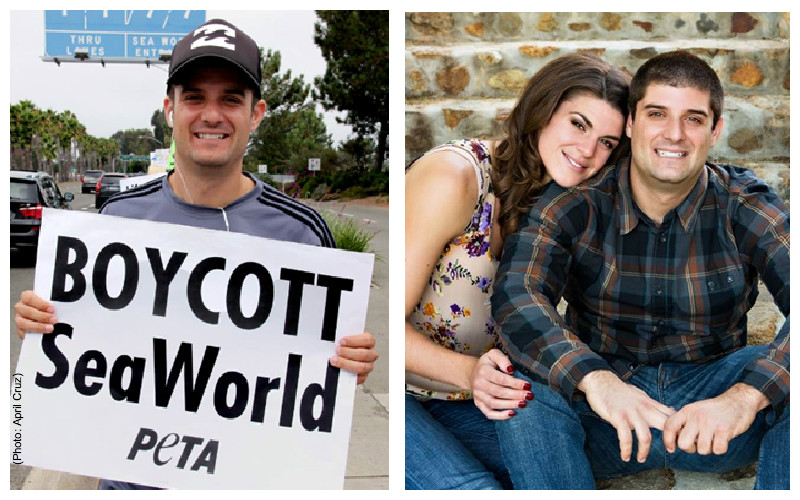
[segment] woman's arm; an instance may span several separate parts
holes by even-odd
[[[470,221],[478,196],[478,183],[473,166],[456,153],[441,151],[420,159],[406,174],[405,223],[405,306],[406,319],[412,313],[424,291],[434,267],[445,245],[464,230]],[[473,391],[477,406],[490,418],[509,418],[508,410],[517,408],[529,397],[522,381],[500,371],[510,368],[510,362],[500,351],[494,350],[480,359],[456,352],[434,343],[407,321],[405,327],[405,370],[425,377]]]
[[[478,182],[472,165],[456,153],[440,150],[417,161],[406,174],[405,199],[405,313],[408,318],[424,292],[434,267],[445,245],[464,230],[469,223],[478,197]],[[406,369],[414,373],[468,390],[470,386],[469,376],[477,360],[471,356],[460,354],[432,342],[406,320]]]

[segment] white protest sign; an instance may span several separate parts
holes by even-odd
[[[42,468],[171,488],[212,489],[339,488],[343,486],[356,379],[353,374],[330,367],[327,360],[334,354],[334,339],[364,331],[373,256],[230,233],[93,214],[45,209],[35,277],[35,293],[53,302],[59,322],[54,333],[26,335],[12,386],[11,433],[20,444],[11,461]]]
[[[153,174],[138,176],[127,177],[120,180],[120,192],[125,191],[144,184],[153,180],[167,175],[166,171]]]

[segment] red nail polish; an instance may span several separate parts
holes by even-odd
[[[534,399],[534,395],[530,392],[528,392],[525,396],[526,399],[528,400],[532,400]]]
[[[514,373],[514,369],[511,365],[507,367],[506,370],[509,374],[513,374]]]
[[[526,401],[521,401],[519,402],[518,403],[518,407],[521,408],[525,408],[527,405]]]
[[[512,411],[509,411],[508,415],[511,417],[515,416],[517,414],[514,410],[510,410]]]
[[[527,382],[525,382],[523,388],[523,390],[529,391],[531,388],[531,384]]]

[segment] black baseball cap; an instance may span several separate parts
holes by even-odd
[[[233,65],[242,71],[252,85],[256,99],[260,99],[261,93],[261,61],[259,49],[255,41],[231,23],[221,19],[212,19],[196,28],[181,39],[174,48],[170,62],[167,85],[174,84],[179,73],[187,67],[204,58],[214,57],[225,61]]]

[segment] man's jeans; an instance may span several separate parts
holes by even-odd
[[[503,489],[503,483],[510,489],[511,483],[502,461],[502,457],[493,421],[486,418],[472,401],[450,401],[432,400],[421,403],[406,393],[405,401],[405,489]]]
[[[647,461],[641,464],[636,461],[637,440],[633,432],[633,454],[627,463],[620,459],[619,443],[616,430],[593,412],[583,396],[568,403],[563,396],[544,385],[531,380],[534,399],[512,419],[496,423],[505,461],[516,489],[595,489],[594,478],[607,479],[652,469],[668,469],[704,472],[722,472],[736,469],[758,461],[755,489],[789,489],[789,405],[778,419],[771,407],[759,412],[749,430],[732,440],[725,455],[707,455],[689,454],[677,449],[675,453],[666,453],[661,431],[651,428],[652,440]],[[745,366],[767,347],[763,346],[749,346],[718,360],[703,364],[663,363],[657,366],[640,366],[628,382],[646,392],[651,398],[677,410],[690,403],[715,397],[729,388],[739,377]],[[530,380],[519,372],[515,376]]]

